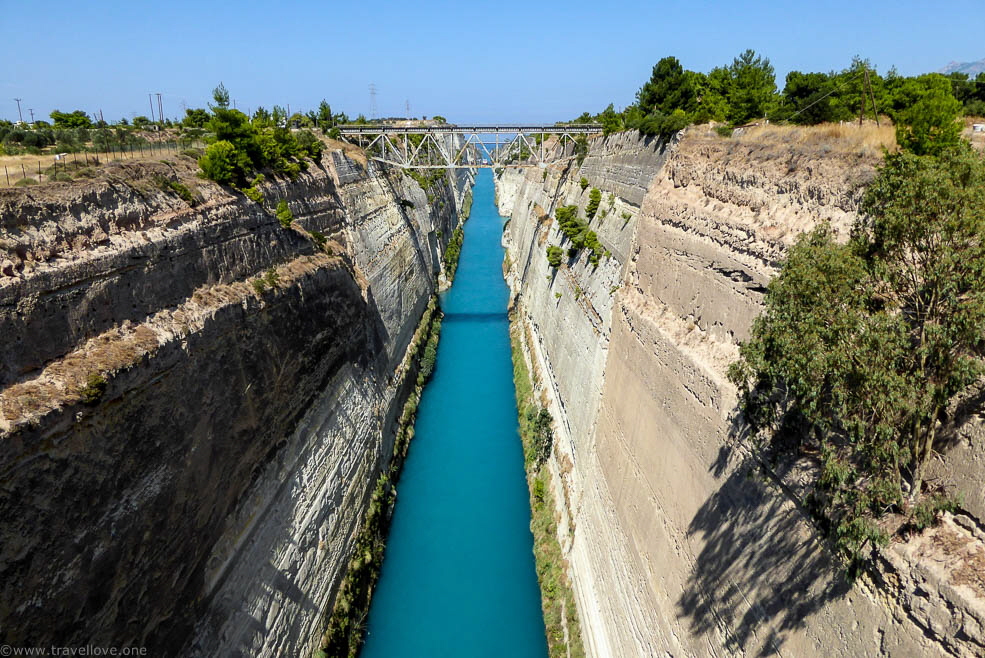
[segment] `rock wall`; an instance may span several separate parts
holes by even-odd
[[[981,655],[985,650],[985,582],[968,577],[967,569],[985,555],[976,521],[962,514],[942,526],[947,542],[925,533],[885,550],[878,578],[849,585],[798,504],[796,467],[762,473],[735,431],[736,392],[724,375],[761,307],[763,293],[784,251],[797,234],[826,219],[843,234],[854,219],[863,186],[874,175],[879,153],[834,142],[753,137],[726,139],[696,127],[667,146],[629,133],[595,140],[584,163],[539,170],[506,170],[496,181],[501,212],[511,217],[504,235],[515,316],[542,398],[555,417],[555,450],[549,463],[559,511],[559,536],[569,562],[587,648],[592,656],[857,655]],[[593,269],[584,253],[555,270],[546,263],[546,245],[568,246],[552,217],[555,207],[575,203],[583,212],[591,186],[602,190],[602,209],[591,226],[612,256]],[[965,462],[964,469],[953,469],[958,484],[980,500],[981,473]],[[949,541],[957,548],[938,563],[940,546]],[[968,451],[981,433],[969,429]]]
[[[108,166],[94,181],[0,191],[0,326],[6,338],[0,347],[0,634],[11,646],[85,645],[145,646],[151,655],[236,656],[304,655],[317,643],[323,614],[334,596],[376,474],[390,459],[396,418],[407,392],[405,354],[418,320],[437,286],[444,243],[458,224],[458,210],[472,177],[460,171],[432,190],[434,201],[411,179],[336,148],[295,180],[274,180],[263,186],[263,205],[195,177],[192,159]],[[291,229],[281,227],[271,211],[279,199],[286,199],[296,219]],[[165,183],[180,180],[194,195],[188,204]]]

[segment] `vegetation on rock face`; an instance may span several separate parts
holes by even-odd
[[[86,384],[80,391],[81,401],[87,405],[94,405],[99,403],[105,393],[108,384],[104,377],[98,373],[92,373],[88,376]]]
[[[895,513],[917,526],[927,524],[936,510],[954,504],[939,487],[925,489],[927,468],[941,435],[952,430],[957,420],[954,401],[985,373],[985,189],[985,159],[966,145],[932,157],[903,153],[890,155],[863,199],[864,215],[855,223],[849,243],[840,245],[826,226],[805,235],[791,248],[778,277],[769,286],[764,310],[728,375],[741,389],[744,414],[758,443],[773,454],[793,447],[816,458],[817,471],[809,503],[853,569],[864,562],[866,544],[887,542],[882,516]]]
[[[283,228],[290,228],[294,218],[293,214],[285,200],[280,200],[276,208],[275,214],[280,224]]]
[[[554,268],[560,267],[564,251],[558,246],[549,245],[546,249],[546,254],[549,265]]]
[[[601,202],[601,191],[597,188],[592,188],[592,189],[589,195],[589,203],[587,204],[585,212],[586,216],[589,220],[593,219],[598,209]]]
[[[558,207],[555,214],[562,232],[571,242],[569,249],[569,256],[574,257],[580,249],[586,248],[592,250],[589,259],[592,265],[598,265],[599,259],[604,255],[605,250],[594,231],[590,230],[587,223],[577,217],[578,209],[576,205]]]
[[[555,519],[555,501],[548,484],[550,473],[543,466],[550,455],[553,445],[553,418],[549,412],[538,404],[534,396],[533,385],[514,322],[511,332],[511,341],[515,383],[521,438],[523,444],[531,508],[531,527],[534,537],[534,550],[537,574],[542,596],[542,606],[550,658],[583,658],[585,654],[573,591],[565,569],[566,562],[557,538],[557,525]]]
[[[464,239],[464,231],[462,226],[458,226],[454,231],[443,255],[443,259],[446,277],[449,281],[453,280],[456,273],[462,246]]]
[[[328,615],[320,650],[314,653],[316,658],[339,657],[357,658],[362,644],[372,593],[380,574],[387,533],[396,496],[395,485],[399,477],[414,431],[414,422],[423,387],[433,372],[441,324],[441,312],[437,305],[437,298],[433,298],[421,319],[409,350],[412,368],[417,368],[416,384],[405,403],[399,422],[394,445],[394,455],[388,470],[379,475],[356,539],[344,579],[335,598],[334,606]]]

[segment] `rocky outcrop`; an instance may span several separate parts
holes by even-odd
[[[437,287],[444,241],[458,224],[458,208],[472,181],[464,171],[432,189],[433,204],[413,180],[335,149],[294,181],[276,180],[264,184],[262,205],[195,177],[193,160],[180,156],[167,163],[112,165],[93,181],[0,192],[0,247],[5,251],[0,290],[0,400],[0,635],[12,646],[85,645],[145,646],[152,655],[301,655],[311,650],[341,577],[372,485],[391,457],[396,419],[407,392],[405,354],[419,318]],[[296,218],[290,229],[281,228],[271,209],[284,198]],[[184,200],[168,182],[181,182],[191,193]]]
[[[879,151],[834,139],[753,134],[726,140],[709,131],[691,128],[681,141],[665,145],[627,133],[595,140],[585,161],[543,171],[507,170],[496,181],[501,212],[511,217],[504,236],[514,312],[542,398],[555,416],[555,449],[549,464],[559,510],[559,536],[569,562],[587,647],[592,656],[737,655],[982,655],[985,585],[971,576],[983,549],[974,521],[947,524],[947,541],[928,532],[891,546],[884,554],[877,580],[849,585],[799,504],[796,466],[763,471],[745,446],[734,422],[737,397],[725,374],[761,305],[765,288],[785,250],[798,234],[825,220],[844,235],[856,215],[862,187],[874,176]],[[545,256],[546,245],[568,246],[552,217],[555,207],[574,203],[584,210],[589,192],[579,184],[581,177],[602,191],[602,210],[590,225],[612,256],[593,269],[584,253],[551,269]],[[979,499],[981,475],[965,458],[963,468],[948,469],[960,486]],[[946,568],[935,566],[941,552],[947,553]],[[978,433],[967,431],[969,452]]]

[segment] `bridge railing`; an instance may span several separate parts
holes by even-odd
[[[571,134],[600,134],[603,130],[602,126],[597,124],[479,124],[457,125],[415,126],[369,125],[342,125],[337,127],[342,135],[414,134],[516,134],[520,133],[525,134],[541,133],[548,134],[566,133]]]

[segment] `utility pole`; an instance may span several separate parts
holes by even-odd
[[[410,110],[410,106],[409,99],[405,101],[406,116],[408,120],[409,119],[411,118]]]
[[[870,98],[872,102],[875,119],[878,127],[880,124],[878,112],[870,78],[869,77],[867,69],[865,75],[867,84],[869,91]]]
[[[15,98],[16,103],[17,103],[19,119],[20,123],[24,123],[23,122],[21,111],[20,103],[22,99],[20,98]]]
[[[377,89],[375,83],[370,83],[369,87],[370,103],[370,118],[375,120],[377,111],[376,100]]]
[[[164,122],[163,116],[162,93],[156,93],[158,104],[158,118],[159,122],[161,122],[163,127],[163,120]]]
[[[150,105],[151,119],[152,123],[155,119],[154,114],[154,107],[152,97],[152,93],[148,93],[149,105]]]
[[[29,109],[29,111],[31,118],[31,123],[33,126],[34,122],[34,113],[33,109]]]

